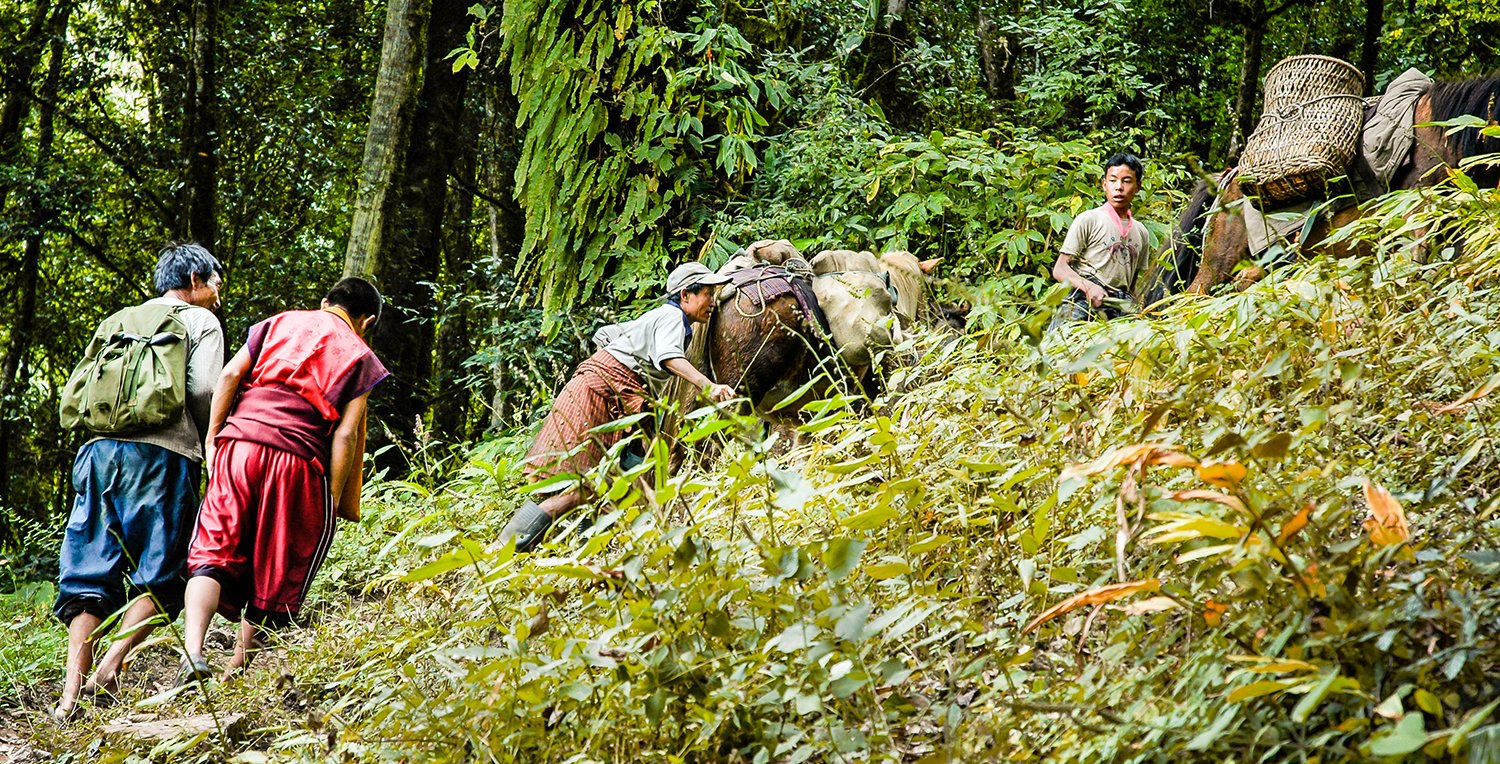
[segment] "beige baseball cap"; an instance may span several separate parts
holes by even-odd
[[[717,274],[701,263],[697,262],[687,262],[676,267],[669,275],[666,281],[666,293],[670,296],[692,287],[703,285],[718,285],[730,282],[730,277]]]

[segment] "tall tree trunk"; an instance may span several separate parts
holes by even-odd
[[[516,199],[515,177],[522,137],[515,127],[519,104],[509,85],[509,73],[501,73],[486,91],[485,112],[490,119],[483,132],[487,138],[484,171],[488,216],[489,274],[493,284],[500,285],[508,262],[511,266],[524,241],[525,215]],[[496,362],[491,375],[490,427],[498,431],[508,426],[514,413],[508,366],[503,358]],[[497,309],[491,317],[496,330],[509,318],[505,309]]]
[[[1266,23],[1266,16],[1263,0],[1251,0],[1247,4],[1251,10],[1244,24],[1244,36],[1242,50],[1242,66],[1238,86],[1234,112],[1235,118],[1234,133],[1231,139],[1229,155],[1230,163],[1235,164],[1254,125],[1255,106],[1259,93],[1261,64]]]
[[[470,392],[463,381],[466,376],[464,364],[475,352],[470,337],[470,297],[479,291],[474,275],[474,210],[476,163],[476,143],[471,137],[477,132],[473,114],[466,109],[460,155],[455,163],[454,175],[458,182],[450,196],[443,234],[443,271],[446,283],[455,286],[452,303],[437,330],[436,345],[437,365],[434,376],[436,387],[432,408],[433,431],[448,442],[457,442],[470,436],[465,425],[469,417]]]
[[[46,0],[36,0],[28,25],[18,45],[4,56],[5,100],[0,109],[0,167],[16,164],[21,156],[22,127],[28,115],[32,99],[29,92],[31,77],[45,47],[45,37],[49,27],[48,21],[51,4]],[[0,182],[0,213],[5,209],[11,184]]]
[[[416,94],[420,84],[431,0],[388,0],[380,63],[367,133],[358,194],[354,201],[350,236],[346,252],[344,276],[373,276],[378,267],[389,190],[406,152]]]
[[[470,69],[455,72],[445,58],[451,50],[464,44],[470,24],[464,0],[434,0],[424,45],[425,59],[405,150],[399,154],[398,168],[386,193],[378,244],[369,248],[368,270],[387,296],[387,314],[372,331],[371,344],[394,377],[371,404],[383,424],[397,437],[411,437],[431,397],[436,300],[432,284],[440,277],[442,230],[450,173],[467,137],[463,133],[463,105]]]
[[[180,229],[186,236],[213,251],[217,245],[218,231],[217,206],[218,124],[217,120],[216,67],[218,33],[218,0],[192,0],[192,39],[184,145],[186,156],[186,181],[184,187],[183,222]]]
[[[33,176],[38,180],[28,203],[27,230],[24,241],[21,265],[15,289],[19,293],[20,301],[0,369],[0,505],[8,505],[12,454],[19,450],[13,440],[17,435],[13,416],[22,409],[15,399],[24,385],[22,371],[34,338],[42,238],[55,213],[46,182],[53,154],[54,120],[64,57],[64,35],[73,4],[70,0],[65,0],[56,10],[48,24],[50,59],[41,92],[37,132],[37,150]]]
[[[917,119],[915,99],[901,89],[899,69],[902,52],[910,45],[907,16],[913,12],[912,0],[876,0],[879,13],[869,37],[863,44],[863,59],[856,75],[856,83],[863,95],[881,106],[888,121],[895,125],[904,127],[913,124]]]
[[[1009,36],[1000,33],[993,18],[982,7],[978,10],[977,33],[983,83],[989,98],[999,101],[1015,101],[1015,41]]]
[[[1379,51],[1384,22],[1384,0],[1366,0],[1366,8],[1360,62],[1360,69],[1365,79],[1365,96],[1373,95],[1376,87],[1375,82],[1379,60]]]

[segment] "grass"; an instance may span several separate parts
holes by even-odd
[[[1176,300],[1156,315],[1036,337],[1034,316],[993,309],[968,340],[933,337],[912,348],[917,359],[869,410],[833,398],[815,412],[793,448],[767,442],[751,421],[706,411],[686,424],[687,438],[723,438],[717,460],[670,475],[660,454],[629,475],[601,474],[593,527],[523,557],[490,543],[519,500],[515,464],[525,437],[487,442],[408,481],[372,482],[365,522],[343,527],[315,594],[315,623],[288,634],[277,660],[205,700],[190,694],[164,700],[143,686],[87,724],[37,731],[40,748],[88,759],[97,721],[144,710],[247,712],[253,732],[228,746],[198,740],[152,757],[159,760],[720,761],[1357,761],[1392,758],[1481,761],[1500,754],[1500,590],[1500,443],[1491,395],[1500,385],[1499,217],[1492,196],[1396,196],[1369,223],[1379,257],[1309,263],[1283,271],[1246,293]],[[1450,214],[1467,212],[1468,254],[1413,258],[1405,247],[1426,215]]]

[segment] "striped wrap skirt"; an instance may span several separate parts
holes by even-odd
[[[525,475],[533,481],[565,473],[583,475],[599,463],[608,449],[620,441],[628,432],[623,430],[601,433],[589,432],[597,427],[644,410],[646,405],[646,388],[641,378],[608,352],[600,350],[582,363],[557,397],[526,457],[524,467]]]

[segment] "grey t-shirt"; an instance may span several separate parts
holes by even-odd
[[[186,406],[177,419],[162,427],[144,433],[108,436],[115,440],[154,444],[198,462],[204,459],[204,434],[208,425],[213,392],[224,363],[224,338],[218,318],[210,310],[195,306],[173,297],[163,296],[149,300],[146,304],[173,304],[190,306],[178,312],[188,332],[188,366],[186,374]]]
[[[1112,212],[1103,205],[1081,213],[1072,223],[1060,251],[1071,259],[1074,270],[1082,276],[1095,278],[1105,286],[1115,289],[1133,291],[1137,277],[1147,263],[1152,245],[1151,235],[1138,219],[1132,221],[1128,236],[1122,237]]]
[[[666,303],[632,320],[602,327],[593,337],[594,346],[607,352],[645,380],[653,394],[660,396],[665,392],[666,385],[674,375],[662,367],[667,360],[685,357],[686,328],[682,309],[674,304]]]

